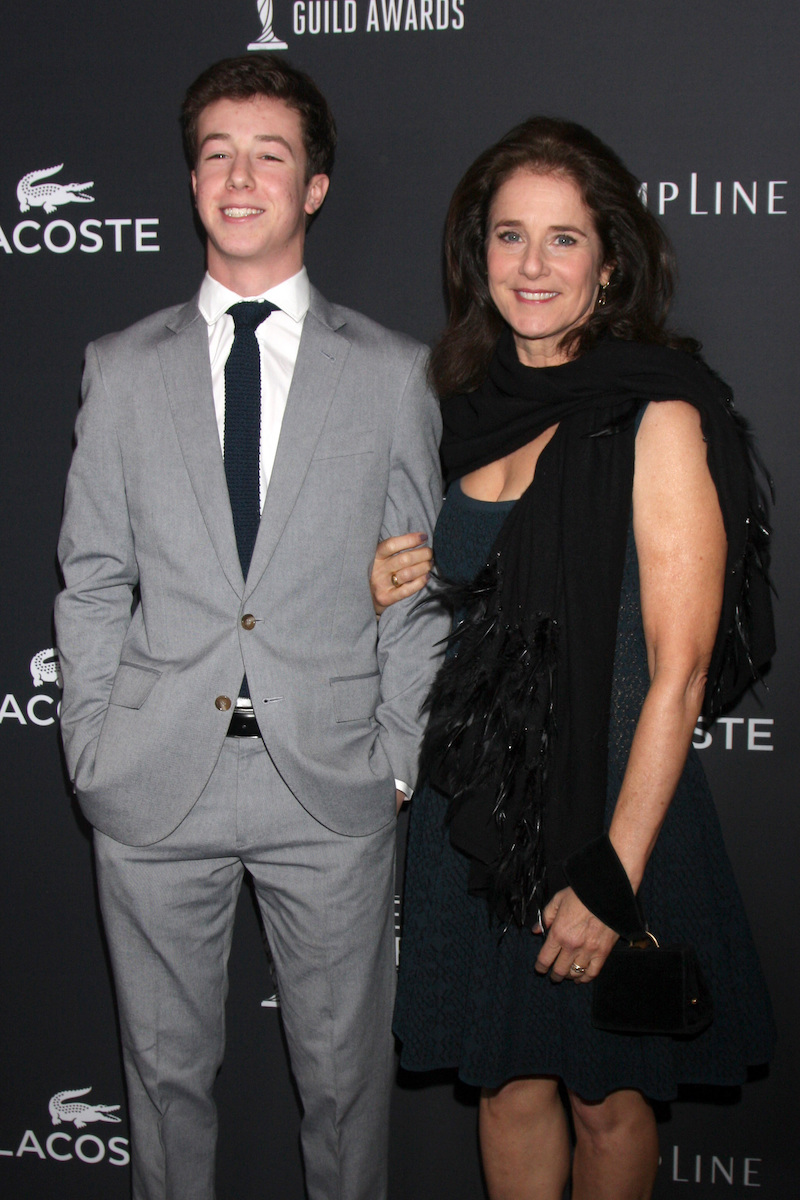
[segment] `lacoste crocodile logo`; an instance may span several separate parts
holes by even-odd
[[[54,647],[38,651],[33,657],[30,663],[30,670],[34,686],[38,688],[47,683],[54,683],[61,687],[63,686],[62,682],[58,652]]]
[[[79,1129],[98,1121],[102,1122],[119,1123],[122,1119],[115,1114],[121,1105],[111,1105],[64,1102],[88,1094],[92,1089],[88,1087],[83,1089],[62,1091],[54,1095],[50,1100],[48,1106],[53,1125],[72,1122]]]
[[[17,195],[21,213],[25,213],[33,207],[43,207],[45,212],[50,214],[59,206],[70,202],[93,203],[96,197],[86,194],[86,190],[94,186],[94,182],[78,183],[55,183],[39,184],[38,181],[54,175],[63,169],[63,163],[54,167],[31,172],[22,177],[17,186]]]

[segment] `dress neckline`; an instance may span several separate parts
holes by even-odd
[[[509,510],[518,502],[514,499],[492,501],[479,499],[464,493],[460,478],[453,481],[449,490],[449,494],[454,494],[454,498],[458,499],[465,507],[477,509],[486,509]]]

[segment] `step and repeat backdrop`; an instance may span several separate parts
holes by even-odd
[[[662,1151],[657,1197],[792,1199],[800,1188],[797,1087],[798,903],[798,584],[798,252],[800,87],[797,82],[798,6],[791,0],[252,0],[142,0],[135,4],[42,0],[4,5],[0,26],[3,151],[0,175],[2,454],[0,713],[2,771],[0,1192],[11,1200],[124,1200],[130,1190],[127,1121],[112,990],[95,897],[89,836],[65,781],[58,740],[59,668],[53,647],[52,604],[58,585],[55,549],[86,341],[192,295],[203,273],[203,251],[194,224],[176,117],[184,88],[206,64],[226,55],[272,48],[313,74],[331,101],[342,135],[330,196],[307,244],[310,277],[326,295],[430,342],[442,324],[441,237],[448,196],[478,151],[534,111],[566,116],[587,124],[615,148],[641,180],[643,201],[661,216],[678,251],[681,278],[674,320],[701,339],[710,362],[732,383],[741,409],[752,419],[776,485],[774,560],[780,654],[764,688],[695,739],[709,776],[774,998],[781,1039],[776,1062],[740,1091],[688,1091],[658,1111]],[[278,1003],[251,896],[243,892],[232,958],[228,1051],[219,1082],[219,1200],[300,1200],[299,1114],[282,1038]],[[397,1079],[392,1147],[392,1200],[482,1200],[474,1093],[445,1076]]]

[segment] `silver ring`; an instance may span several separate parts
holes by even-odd
[[[586,967],[580,966],[576,963],[573,962],[570,967],[570,971],[577,975],[582,975],[586,973]]]

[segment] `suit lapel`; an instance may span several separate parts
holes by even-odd
[[[306,317],[283,421],[276,455],[245,589],[245,597],[251,594],[268,565],[299,494],[315,450],[349,350],[349,340],[337,330],[345,323],[336,318],[320,296],[312,288],[312,304]]]
[[[206,324],[200,316],[197,304],[193,299],[168,324],[169,332],[158,348],[164,382],[184,460],[209,536],[224,572],[237,594],[242,595],[244,581],[238,555],[214,407]]]

